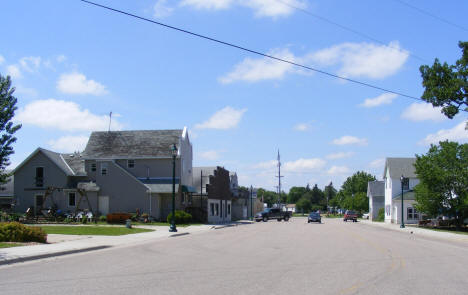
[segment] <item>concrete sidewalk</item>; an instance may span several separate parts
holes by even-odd
[[[57,256],[61,256],[71,254],[108,248],[112,247],[136,244],[164,238],[174,237],[217,229],[250,223],[241,221],[224,224],[215,224],[199,225],[184,227],[178,227],[178,233],[168,232],[169,226],[134,226],[137,228],[143,228],[152,229],[155,231],[149,232],[117,236],[97,236],[55,235],[51,234],[47,236],[49,244],[44,244],[5,248],[0,248],[0,265],[9,264]]]
[[[360,219],[359,223],[366,225],[378,227],[414,235],[424,237],[436,238],[446,240],[461,242],[468,243],[468,235],[439,231],[432,230],[430,229],[420,228],[416,225],[408,225],[404,228],[400,228],[400,224],[396,224],[381,222],[373,222],[369,220],[364,220]]]

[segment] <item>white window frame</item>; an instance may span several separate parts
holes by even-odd
[[[104,176],[108,175],[108,163],[101,163],[100,167],[101,169],[101,175]]]
[[[135,160],[133,159],[128,159],[127,162],[127,168],[129,169],[133,169],[135,166]]]

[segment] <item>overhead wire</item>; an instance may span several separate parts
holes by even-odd
[[[261,56],[292,65],[326,75],[335,78],[354,83],[363,86],[389,93],[392,93],[404,97],[420,101],[427,102],[421,98],[403,93],[401,92],[385,88],[371,84],[357,80],[341,76],[295,62],[281,58],[255,50],[217,39],[197,33],[184,29],[153,20],[127,12],[90,1],[86,0],[79,0],[91,5],[115,12],[138,19],[161,26],[167,28],[217,43]]]

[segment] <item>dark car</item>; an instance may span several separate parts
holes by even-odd
[[[321,216],[320,214],[316,212],[313,212],[309,214],[308,219],[308,223],[312,222],[316,222],[321,223]]]
[[[279,221],[283,221],[281,220],[287,221],[289,220],[291,216],[291,212],[285,211],[283,211],[277,208],[268,208],[263,211],[259,213],[256,214],[255,219],[257,222],[262,221],[266,222],[270,219],[276,219]]]

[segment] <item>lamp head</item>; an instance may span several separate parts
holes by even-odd
[[[173,157],[176,157],[178,152],[178,150],[175,144],[173,144],[171,148],[171,153]]]

